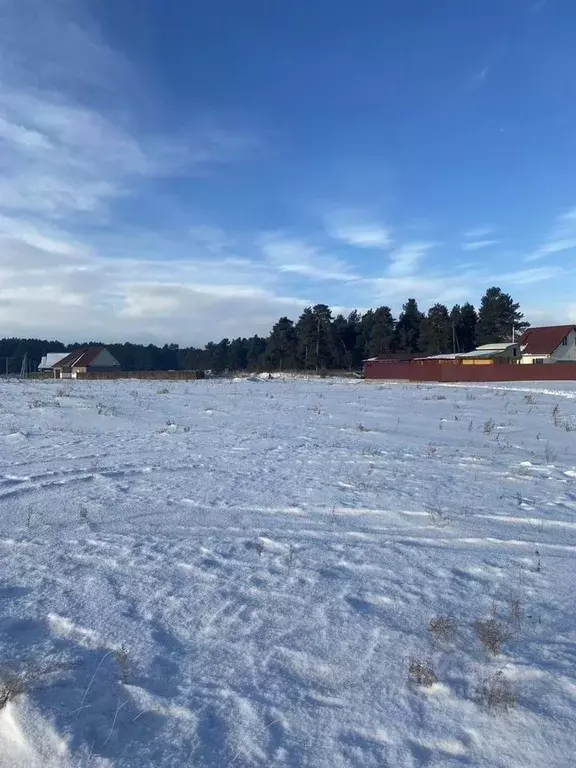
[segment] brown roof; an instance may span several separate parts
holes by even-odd
[[[552,354],[562,341],[576,326],[572,325],[537,327],[527,329],[520,338],[519,342],[524,354],[530,355],[547,354]]]
[[[57,363],[54,367],[59,369],[61,368],[84,367],[89,366],[96,357],[103,351],[104,347],[88,347],[75,350]]]

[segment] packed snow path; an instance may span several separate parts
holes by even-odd
[[[566,384],[514,388],[381,385],[357,381],[246,380],[207,382],[0,382],[0,681],[28,674],[27,691],[13,697],[0,711],[0,767],[60,766],[368,768],[427,766],[547,768],[573,765],[576,743],[576,391]],[[490,654],[479,640],[477,622],[485,619],[508,629],[498,653]],[[437,681],[423,686],[410,677],[416,663],[432,670]],[[430,632],[430,621],[440,615],[449,618],[450,632]]]

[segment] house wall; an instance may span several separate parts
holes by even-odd
[[[552,363],[553,361],[549,355],[523,355],[520,362],[524,365],[528,364],[533,365],[535,360],[542,360],[544,364]]]
[[[551,357],[556,361],[563,362],[576,362],[576,331],[572,330],[568,335],[567,341],[567,345],[559,345]]]
[[[544,359],[544,364],[560,362],[576,362],[576,331],[573,329],[568,335],[566,345],[561,344],[553,351],[551,355],[522,355],[521,364],[533,364],[533,359]]]

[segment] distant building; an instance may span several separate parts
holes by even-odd
[[[69,352],[59,352],[55,353],[49,353],[44,355],[38,367],[38,371],[42,372],[46,372],[52,370],[55,365],[61,360],[68,356]]]
[[[470,352],[464,353],[450,353],[418,358],[413,362],[448,362],[471,365],[489,365],[497,363],[511,363],[518,362],[520,357],[520,343],[494,343],[482,345]]]
[[[562,362],[576,362],[576,325],[562,325],[560,326],[532,327],[527,329],[522,335],[519,341],[521,349],[521,364],[540,364]]]
[[[119,370],[121,366],[117,359],[104,347],[89,347],[76,350],[68,354],[55,363],[51,368],[54,373],[54,378],[77,378],[78,374],[94,372],[106,372]]]

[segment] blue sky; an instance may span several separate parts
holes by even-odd
[[[408,297],[415,297],[423,310],[437,301],[478,303],[485,288],[496,283],[519,300],[531,323],[576,321],[576,178],[575,167],[576,89],[575,4],[570,0],[312,0],[191,3],[180,0],[141,0],[137,3],[87,0],[0,0],[0,318],[4,335],[191,343],[266,332],[280,315],[297,316],[305,305],[324,301],[339,311],[389,304],[396,313]]]

